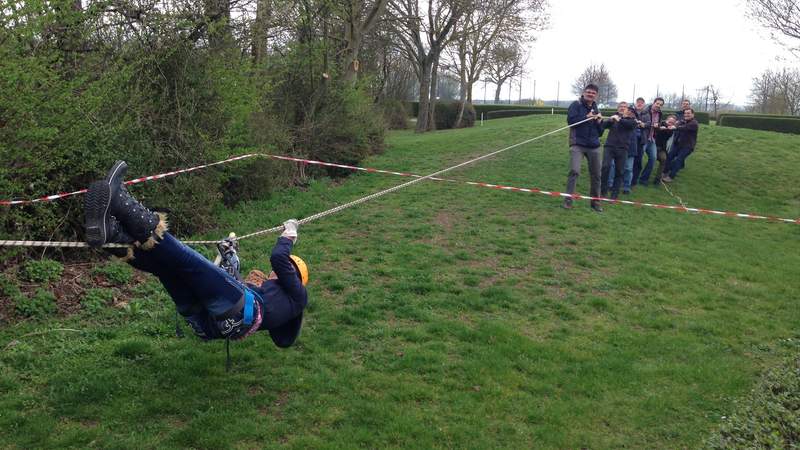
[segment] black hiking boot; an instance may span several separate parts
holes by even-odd
[[[111,205],[111,197],[116,194],[127,169],[127,165],[122,161],[117,161],[108,173],[104,180],[96,181],[91,184],[86,195],[84,205],[86,240],[91,247],[98,247],[109,242],[117,242],[121,243],[131,237],[126,234],[122,236],[123,232],[119,222],[112,216]]]
[[[130,194],[122,182],[122,178],[127,170],[127,164],[123,161],[117,161],[112,168],[106,179],[109,185],[107,189],[109,196],[108,205],[110,213],[118,219],[129,235],[146,249],[155,244],[154,233],[160,236],[166,229],[166,224],[160,215],[145,207]]]

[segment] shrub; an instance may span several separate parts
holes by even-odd
[[[794,448],[800,440],[800,356],[767,372],[757,386],[746,399],[739,403],[737,409],[724,423],[718,432],[707,443],[707,448],[720,449],[783,448]]]
[[[379,105],[383,113],[384,120],[389,129],[408,129],[408,112],[406,106],[402,101],[389,99],[384,99]]]
[[[16,303],[15,308],[17,313],[23,316],[33,318],[43,318],[57,311],[56,299],[53,293],[45,289],[38,289],[30,299],[22,295],[16,297]]]
[[[37,283],[45,283],[58,280],[60,278],[63,271],[63,265],[59,262],[47,259],[40,260],[33,260],[26,263],[22,269],[23,276],[26,280]]]
[[[81,301],[81,306],[86,312],[95,313],[101,310],[114,300],[114,292],[112,289],[104,288],[91,288],[86,291]]]
[[[91,272],[96,275],[101,275],[109,281],[118,285],[122,285],[128,283],[131,279],[133,275],[133,269],[127,264],[120,262],[114,262],[95,267]]]
[[[321,109],[312,122],[308,122],[301,131],[298,139],[299,151],[306,152],[310,158],[326,161],[333,161],[345,164],[357,164],[369,155],[383,151],[384,145],[385,126],[382,115],[363,92],[356,88],[338,87],[330,90]],[[325,170],[330,176],[351,173],[335,170]]]
[[[484,113],[484,120],[506,118],[531,115],[548,115],[552,112],[543,110],[529,109],[513,109],[511,110],[497,110],[491,111]]]
[[[458,101],[441,101],[436,104],[435,116],[436,128],[439,129],[450,129],[454,127],[459,113],[461,103]],[[461,125],[460,126],[461,128],[474,126],[476,112],[474,108],[471,104],[467,104],[465,107]]]
[[[777,117],[763,116],[759,117],[755,116],[741,116],[725,115],[717,125],[723,126],[758,130],[773,131],[785,133],[800,134],[800,120],[793,118]]]

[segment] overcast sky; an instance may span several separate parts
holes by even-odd
[[[531,99],[536,79],[536,97],[547,100],[557,99],[557,85],[560,80],[560,100],[575,98],[570,89],[572,83],[588,65],[604,63],[618,88],[620,99],[632,99],[634,92],[650,101],[656,93],[675,92],[680,94],[683,84],[687,95],[695,95],[695,90],[711,82],[722,90],[723,99],[743,106],[747,103],[752,78],[767,69],[797,64],[797,60],[770,39],[767,31],[745,16],[744,0],[684,0],[654,1],[646,0],[631,2],[575,0],[550,0],[550,27],[538,34],[537,41],[531,45],[527,74],[522,81],[522,97]],[[478,82],[473,93],[476,99],[484,99],[484,82]],[[489,84],[486,98],[493,99],[494,86]],[[511,99],[519,99],[517,81]],[[508,89],[505,85],[500,99],[508,99]]]

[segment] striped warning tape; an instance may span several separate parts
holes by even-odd
[[[594,197],[577,194],[572,194],[555,191],[549,191],[537,188],[523,188],[482,182],[466,181],[442,178],[430,177],[431,180],[461,183],[476,186],[510,191],[541,194],[556,197],[567,197],[575,199],[604,201],[608,203],[629,205],[641,207],[646,207],[704,214],[734,217],[800,224],[800,218],[792,219],[754,214],[698,208],[691,208],[680,205],[671,205],[625,200],[613,199],[602,197]],[[269,155],[274,158],[314,165],[339,168],[372,173],[379,173],[418,178],[423,176],[417,174],[339,164],[320,161],[283,156]]]
[[[242,155],[215,162],[197,166],[134,179],[123,182],[127,185],[132,185],[154,180],[161,179],[207,168],[249,158],[269,155],[258,153]],[[32,199],[20,200],[0,200],[0,206],[7,206],[22,205],[52,201],[68,197],[86,193],[89,189],[82,189],[71,192],[66,192],[44,196]]]
[[[431,180],[462,183],[470,185],[518,192],[535,193],[557,197],[569,197],[574,199],[591,200],[597,200],[610,203],[679,211],[740,218],[800,224],[800,218],[794,219],[776,217],[756,214],[699,208],[634,201],[595,197],[545,190],[537,188],[523,188],[480,182],[455,180],[437,177],[426,177]],[[232,162],[255,157],[263,157],[312,165],[338,168],[355,171],[386,174],[407,177],[420,178],[424,176],[413,173],[355,166],[280,155],[273,155],[262,153],[250,153],[215,162],[149,176],[133,179],[125,182],[126,186],[178,175]],[[10,206],[50,201],[81,194],[86,193],[86,188],[73,192],[49,195],[29,200],[8,200],[0,201],[0,205]],[[206,241],[200,241],[196,243],[206,243]]]

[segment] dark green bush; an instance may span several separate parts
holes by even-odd
[[[513,109],[511,110],[497,110],[491,111],[484,113],[484,120],[506,118],[531,115],[548,115],[552,112],[547,111],[532,109],[521,109],[517,110]]]
[[[386,99],[379,102],[379,107],[383,113],[384,120],[389,129],[407,129],[409,125],[408,122],[408,111],[404,102],[398,100]]]
[[[749,396],[737,405],[736,411],[726,418],[718,433],[707,442],[707,448],[718,449],[797,448],[800,441],[800,358],[796,357],[786,363],[767,372]]]
[[[436,103],[435,120],[437,130],[438,129],[450,129],[454,127],[457,119],[461,103],[458,101],[441,101]],[[462,128],[474,126],[475,118],[476,113],[474,107],[468,103],[465,107],[461,125]]]
[[[486,118],[486,113],[493,111],[506,110],[530,110],[541,111],[548,114],[552,113],[557,114],[566,114],[567,108],[561,107],[536,106],[524,105],[494,104],[473,104],[473,107],[476,113],[476,118],[479,119],[482,112]],[[418,117],[419,102],[406,102],[406,107],[410,112],[413,117]]]
[[[759,117],[776,118],[782,118],[800,120],[800,116],[773,114],[747,113],[736,113],[726,112],[719,114],[717,119],[718,125],[722,120],[723,122],[725,117],[754,117],[761,118]]]
[[[327,161],[333,161],[346,164],[357,164],[369,155],[382,152],[384,147],[385,124],[381,113],[360,90],[347,87],[342,87],[329,90],[329,96],[312,122],[308,123],[298,138],[298,148],[312,158]],[[343,174],[335,170],[327,170],[331,176]]]
[[[758,130],[773,131],[785,133],[800,134],[800,120],[795,118],[762,116],[741,116],[725,115],[717,124],[723,126]]]
[[[22,269],[22,275],[25,280],[37,283],[45,283],[58,280],[60,278],[63,271],[63,265],[59,262],[48,259],[44,259],[40,260],[32,260],[26,263]]]
[[[45,289],[39,289],[29,298],[21,294],[15,298],[15,307],[17,314],[31,318],[44,318],[57,311],[56,299],[53,293]]]

